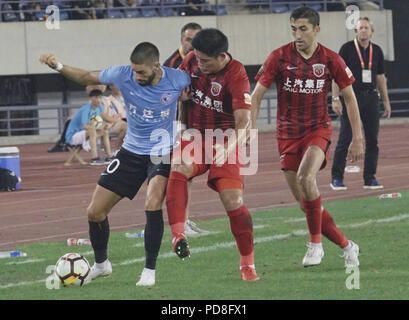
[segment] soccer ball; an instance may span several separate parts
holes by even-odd
[[[94,126],[94,127],[98,129],[99,128],[103,125],[103,119],[98,115],[96,115],[92,117],[90,121],[90,124]]]
[[[57,262],[55,268],[55,274],[56,276],[64,287],[73,286],[73,285],[82,286],[90,281],[90,267],[89,263],[86,258],[81,255],[77,253],[67,253],[60,258]]]

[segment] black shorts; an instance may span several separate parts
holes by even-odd
[[[144,182],[148,177],[148,182],[157,175],[161,175],[167,178],[169,177],[170,169],[170,164],[166,163],[162,163],[156,164],[151,161],[150,155],[138,155],[121,148],[114,159],[110,163],[102,174],[98,182],[99,185],[123,197],[126,197],[132,200],[137,193]]]

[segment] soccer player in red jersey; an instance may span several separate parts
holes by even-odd
[[[184,122],[188,130],[183,135],[179,148],[174,149],[171,168],[166,194],[167,198],[166,202],[172,234],[173,249],[180,258],[188,257],[190,253],[184,230],[185,211],[188,197],[187,190],[188,180],[208,172],[208,186],[219,193],[220,198],[229,218],[231,230],[235,238],[240,255],[240,270],[241,278],[245,281],[251,281],[258,280],[254,265],[253,234],[252,220],[249,212],[243,202],[243,181],[240,172],[241,165],[237,158],[239,147],[246,139],[246,135],[251,123],[251,106],[249,81],[243,65],[228,53],[228,39],[222,32],[216,29],[202,29],[195,37],[192,42],[194,50],[186,56],[179,69],[185,70],[191,77],[191,87],[190,98],[184,102],[184,110],[186,118]],[[228,132],[233,133],[227,140],[225,135],[219,142],[214,135],[215,128],[223,135]],[[196,131],[195,139],[191,142],[186,133]],[[196,147],[190,151],[186,152],[192,145]],[[230,161],[232,154],[236,161]]]
[[[320,30],[318,13],[307,7],[302,7],[293,11],[290,17],[292,34],[295,41],[273,50],[256,76],[257,83],[252,95],[252,124],[254,128],[261,100],[273,81],[276,81],[278,95],[277,118],[277,135],[281,166],[291,191],[305,213],[310,234],[307,252],[302,262],[304,266],[319,265],[324,254],[321,239],[321,233],[344,250],[345,267],[359,266],[359,246],[347,239],[337,227],[327,210],[322,207],[322,202],[316,179],[319,170],[324,168],[328,158],[331,135],[331,120],[328,115],[327,97],[332,81],[337,83],[343,94],[353,133],[348,155],[351,162],[362,159],[363,152],[362,137],[359,113],[356,99],[352,87],[354,77],[340,56],[317,42],[316,37]]]

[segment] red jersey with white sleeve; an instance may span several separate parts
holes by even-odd
[[[190,52],[184,59],[179,68],[186,71],[191,79],[191,90],[193,94],[191,100],[184,102],[187,115],[187,128],[193,128],[199,130],[202,134],[207,129],[219,129],[226,130],[230,128],[235,128],[234,111],[241,109],[251,109],[250,85],[247,74],[243,65],[229,55],[231,60],[223,69],[215,74],[205,74],[200,71],[194,52]]]
[[[269,88],[274,80],[277,86],[277,97],[278,101],[277,112],[277,139],[299,139],[320,128],[328,128],[329,140],[331,136],[331,120],[328,114],[328,105],[327,98],[333,78],[341,90],[355,81],[352,73],[346,65],[343,59],[335,52],[319,44],[314,53],[309,59],[305,59],[296,50],[294,41],[271,52],[267,59],[255,78],[262,86]]]

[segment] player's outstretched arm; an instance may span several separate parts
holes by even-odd
[[[352,140],[349,149],[348,153],[348,157],[351,162],[354,162],[362,159],[364,154],[363,147],[362,137],[361,122],[357,101],[351,84],[343,89],[341,91],[343,95],[347,113],[351,125],[352,135]]]
[[[258,82],[257,82],[256,86],[251,96],[251,128],[256,128],[256,121],[258,117],[262,98],[263,98],[268,88],[265,87]]]
[[[102,83],[99,80],[99,72],[92,72],[77,68],[71,67],[66,65],[62,65],[57,59],[55,55],[51,53],[46,54],[42,54],[40,57],[40,62],[47,65],[51,68],[61,73],[62,75],[71,80],[85,86],[90,85],[98,85]]]

